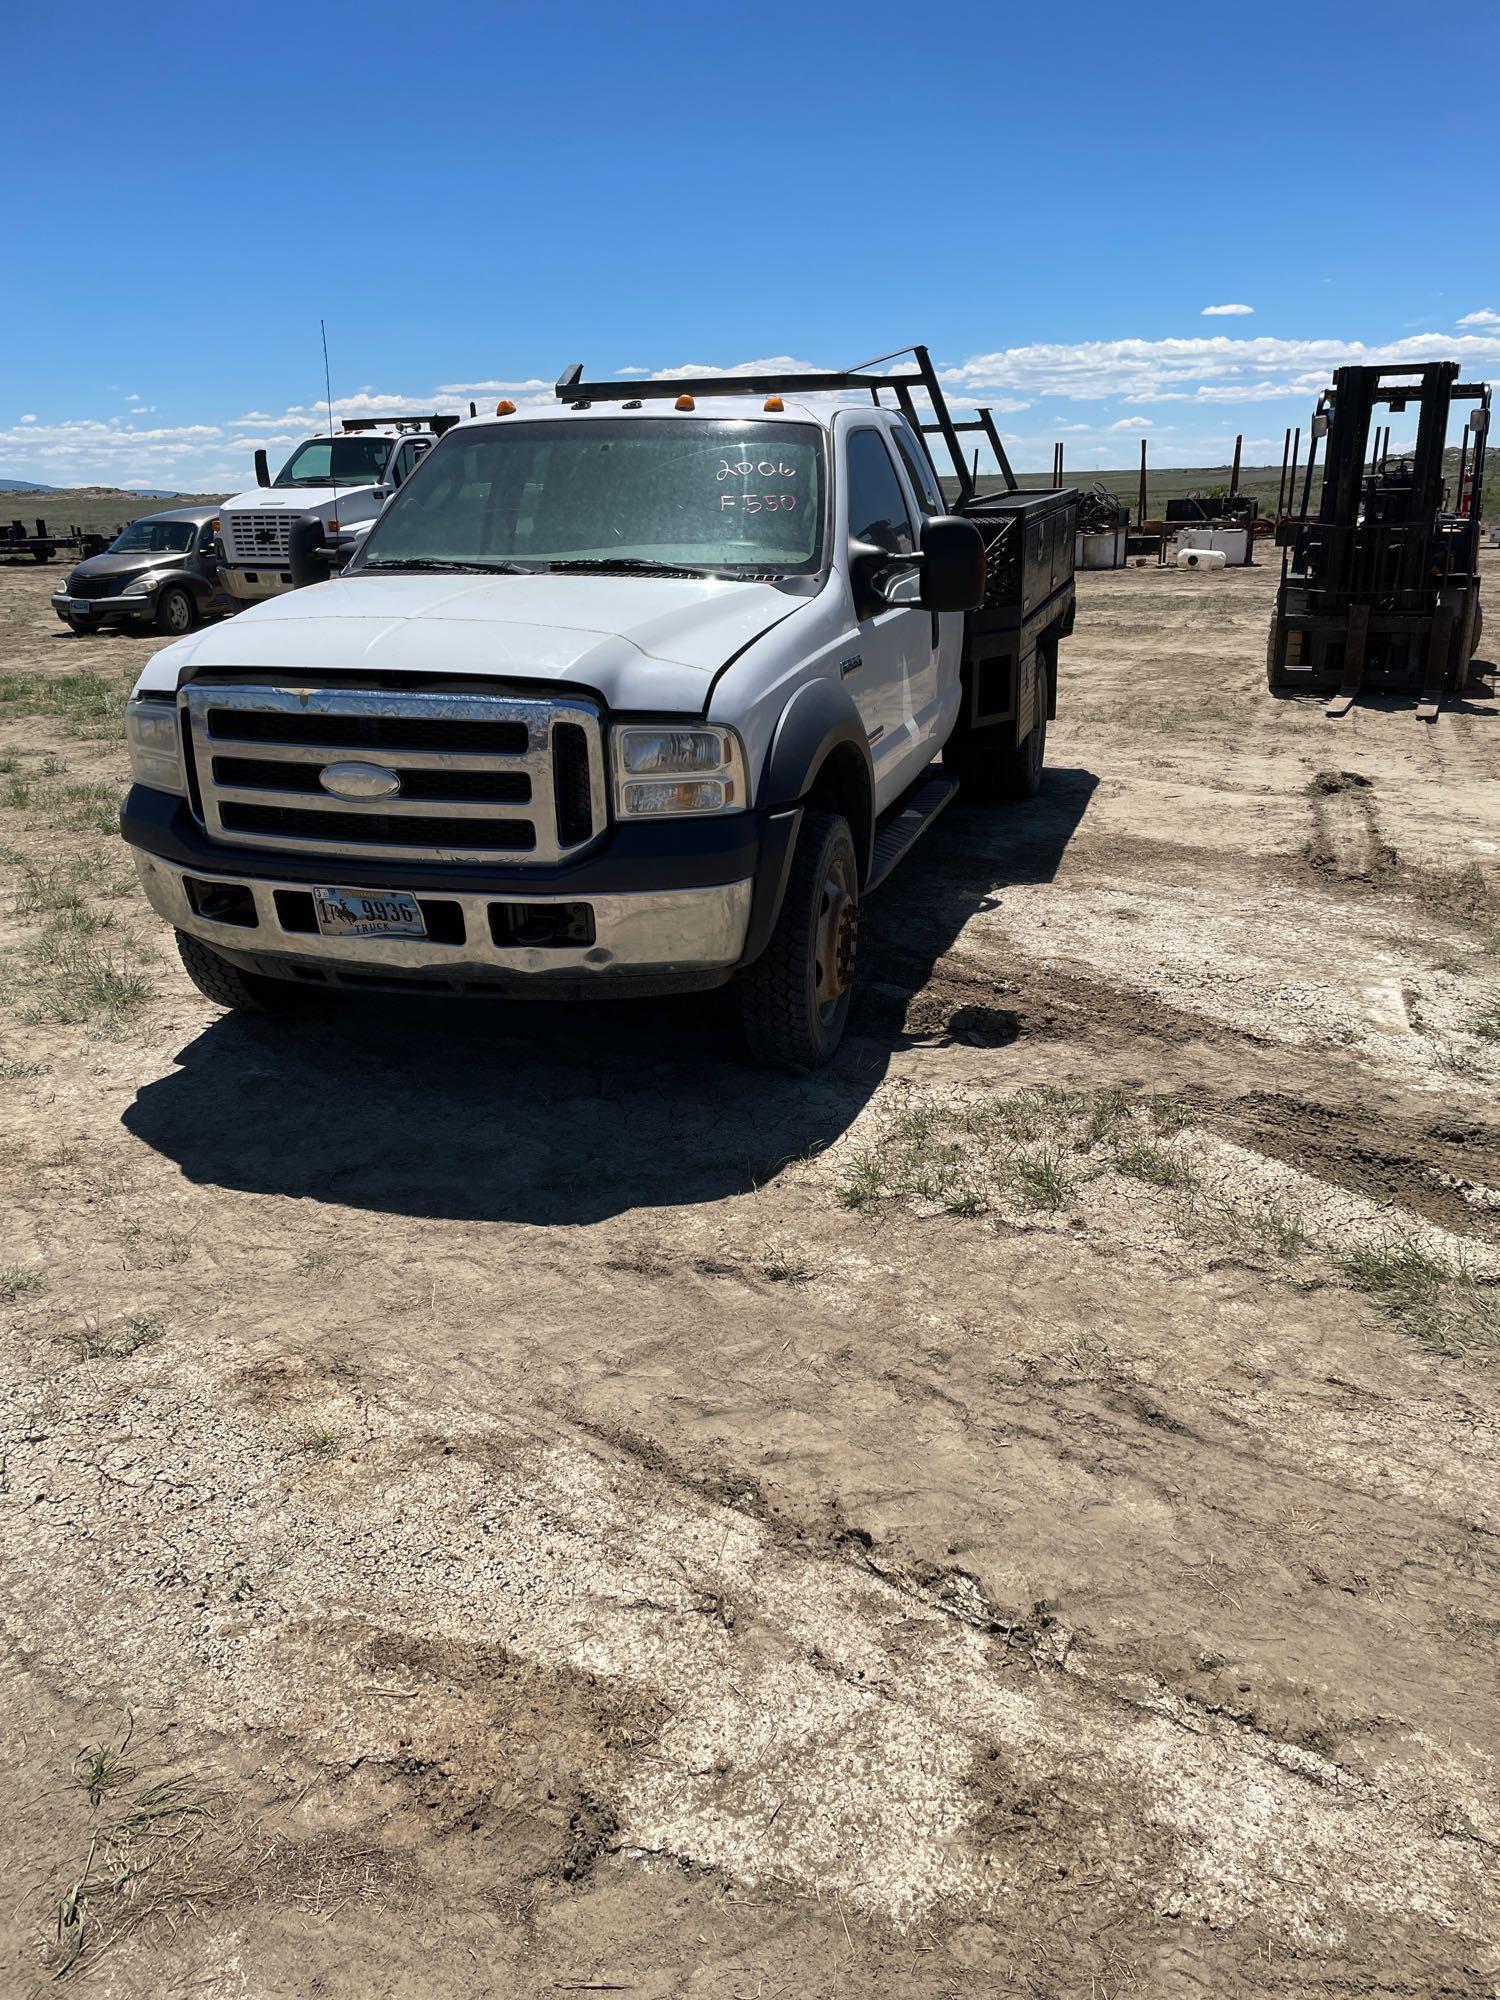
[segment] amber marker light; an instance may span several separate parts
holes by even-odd
[[[767,412],[781,412],[785,409],[783,399],[777,395],[767,396],[762,408]]]
[[[695,409],[695,401],[691,395],[683,394],[676,399],[674,407],[680,411],[691,411]]]
[[[496,406],[495,413],[498,418],[515,413],[516,406],[510,399],[501,399]]]

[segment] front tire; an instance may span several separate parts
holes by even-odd
[[[859,917],[858,861],[848,821],[836,813],[811,811],[804,815],[780,912],[767,949],[740,977],[744,1025],[752,1056],[767,1066],[803,1072],[819,1068],[834,1056],[847,1026],[855,974]]]
[[[196,621],[196,607],[190,592],[179,586],[170,586],[161,593],[156,609],[154,622],[157,631],[169,636],[180,636],[191,630]]]
[[[175,935],[180,958],[188,975],[201,994],[218,1005],[229,1010],[262,1013],[284,1011],[294,1006],[304,996],[293,983],[246,974],[193,935],[179,931]]]

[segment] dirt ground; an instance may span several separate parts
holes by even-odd
[[[1500,1444],[1500,701],[1476,695],[1425,727],[1407,705],[1365,706],[1339,722],[1264,689],[1270,563],[1214,576],[1136,571],[1083,578],[1043,796],[1024,811],[956,807],[869,909],[867,992],[841,1060],[813,1081],[753,1072],[718,1003],[539,1012],[374,1001],[286,1022],[223,1016],[188,985],[108,829],[123,770],[111,703],[154,639],[72,639],[48,610],[49,572],[0,568],[4,1434],[0,1444],[0,1988],[129,1996],[783,1997],[1484,1995],[1499,1991]]]

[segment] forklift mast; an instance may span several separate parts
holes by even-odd
[[[1488,385],[1460,382],[1458,362],[1438,361],[1399,368],[1352,366],[1339,369],[1318,403],[1299,512],[1282,516],[1276,530],[1284,561],[1268,653],[1268,680],[1273,692],[1311,691],[1330,695],[1328,713],[1344,714],[1363,688],[1419,695],[1418,715],[1433,719],[1444,695],[1462,689],[1480,630],[1478,560],[1483,472],[1490,402]],[[1458,401],[1477,404],[1465,427],[1456,492],[1446,491],[1445,455],[1452,408]],[[1390,428],[1376,422],[1382,411],[1401,412],[1416,403],[1418,428],[1411,456],[1390,460]],[[1319,437],[1327,437],[1323,484],[1316,514],[1308,511]]]

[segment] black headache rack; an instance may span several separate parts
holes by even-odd
[[[344,419],[341,423],[341,434],[354,434],[393,428],[404,433],[428,431],[440,437],[462,420],[456,415],[430,414],[426,415],[401,415]]]
[[[1478,556],[1490,391],[1486,384],[1461,382],[1456,360],[1399,367],[1344,367],[1318,402],[1299,511],[1280,516],[1275,536],[1284,556],[1268,649],[1268,684],[1274,693],[1302,691],[1324,694],[1329,715],[1344,715],[1362,690],[1418,696],[1418,716],[1434,720],[1445,695],[1463,691],[1480,634]],[[1389,428],[1374,421],[1382,407],[1398,413],[1413,402],[1419,407],[1418,429],[1412,453],[1392,460]],[[1457,401],[1478,405],[1466,424],[1451,507],[1445,483],[1445,451],[1451,407]],[[1327,436],[1326,464],[1318,511],[1308,511],[1318,439]]]
[[[990,409],[978,407],[974,419],[953,419],[926,346],[913,345],[842,370],[754,374],[724,374],[639,381],[586,381],[581,362],[566,369],[555,384],[556,397],[578,408],[604,401],[638,406],[646,401],[689,396],[796,396],[835,392],[863,392],[878,406],[887,391],[920,439],[936,477],[943,478],[928,440],[941,437],[951,464],[949,478],[957,483],[961,503],[973,499],[978,486],[959,439],[962,434],[982,434],[994,452],[1008,491],[1016,491],[1017,483]],[[914,366],[878,374],[869,372],[910,355]],[[933,416],[923,419],[916,401],[917,393],[925,397]]]

